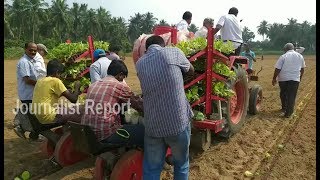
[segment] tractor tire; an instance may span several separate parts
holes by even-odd
[[[41,152],[47,156],[49,158],[54,154],[55,144],[53,142],[46,138],[44,141],[43,143],[42,141],[41,148]],[[63,134],[63,130],[62,127],[60,127],[55,129],[52,131],[60,136],[64,135]]]
[[[115,154],[111,152],[106,152],[97,156],[95,163],[94,176],[94,178],[96,180],[101,180],[110,179],[110,177],[112,170],[119,159],[119,157]]]
[[[246,118],[249,101],[249,97],[248,82],[246,71],[240,66],[235,66],[237,67],[233,67],[234,72],[235,70],[236,76],[235,80],[229,80],[227,83],[228,86],[235,91],[235,95],[231,97],[230,97],[228,101],[222,101],[221,103],[222,109],[222,113],[223,117],[226,121],[225,128],[220,132],[219,133],[220,136],[227,138],[229,138],[240,130],[244,123]]]
[[[262,87],[260,85],[256,84],[251,88],[250,92],[249,103],[249,114],[254,115],[256,115],[260,110],[262,99],[263,98],[262,93]]]
[[[54,155],[55,159],[59,165],[60,164],[63,167],[69,166],[81,161],[89,157],[91,155],[81,152],[77,151],[73,145],[73,139],[70,132],[65,132],[59,140],[55,147],[54,151]]]
[[[110,178],[110,180],[120,180],[124,179],[131,180],[138,180],[142,179],[142,175],[143,171],[142,169],[143,165],[143,152],[139,150],[129,150],[129,151],[123,154],[117,162],[112,171]]]

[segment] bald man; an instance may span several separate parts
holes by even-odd
[[[272,84],[274,86],[278,80],[279,84],[280,90],[280,97],[282,106],[282,110],[285,118],[290,118],[294,111],[295,100],[300,81],[304,73],[304,68],[306,67],[304,59],[302,55],[294,50],[294,45],[291,43],[287,43],[284,47],[285,54],[280,57],[275,65],[275,69]]]
[[[25,114],[27,113],[32,102],[33,95],[33,91],[36,83],[36,74],[37,74],[34,66],[36,62],[34,59],[36,55],[37,51],[37,46],[34,42],[30,42],[25,44],[25,53],[20,59],[18,62],[17,67],[17,76],[18,92],[19,100],[21,101],[22,105],[21,113]],[[20,128],[19,124],[15,124],[15,129],[14,129],[17,134],[18,135],[25,138],[24,133],[24,131]]]

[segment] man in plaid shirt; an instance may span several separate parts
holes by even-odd
[[[132,104],[137,111],[141,111],[141,108],[137,107],[137,101],[142,102],[140,98],[134,95],[130,88],[124,83],[122,83],[124,78],[128,76],[128,70],[123,61],[112,61],[107,71],[108,76],[102,79],[97,81],[89,86],[86,98],[85,112],[83,118],[82,116],[81,124],[89,125],[93,130],[98,140],[106,143],[129,145],[135,145],[143,147],[144,126],[140,124],[134,125],[128,124],[122,125],[121,123],[120,112],[124,113],[125,106]],[[129,134],[122,135],[125,131]],[[119,129],[125,129],[120,132]]]

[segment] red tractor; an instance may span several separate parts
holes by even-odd
[[[184,85],[185,90],[200,81],[205,82],[205,94],[196,101],[191,104],[191,107],[201,109],[206,118],[201,121],[192,121],[192,125],[191,146],[205,151],[210,147],[211,141],[212,133],[227,137],[237,133],[245,122],[247,111],[252,114],[256,114],[260,110],[260,106],[262,98],[262,89],[260,85],[255,85],[249,88],[248,83],[250,79],[254,80],[256,78],[250,78],[247,73],[248,62],[247,58],[240,56],[231,56],[228,58],[215,49],[213,45],[214,39],[211,28],[208,30],[207,47],[199,52],[188,58],[191,63],[195,62],[201,57],[206,59],[205,63],[206,67],[205,72],[199,74],[189,82]],[[44,151],[47,155],[52,157],[62,166],[68,166],[80,161],[90,156],[96,156],[95,170],[94,175],[97,180],[107,179],[116,180],[142,179],[143,150],[135,147],[125,147],[113,144],[103,144],[98,142],[91,127],[71,122],[64,124],[41,125],[34,116],[30,115],[29,118],[33,128],[31,131],[42,134],[49,139],[44,144]],[[235,95],[228,99],[220,97],[212,93],[212,81],[222,81],[235,92]],[[237,74],[235,80],[230,80],[223,76],[212,71],[212,66],[216,63],[218,59],[225,64]],[[177,44],[177,30],[173,27],[159,26],[154,29],[154,34],[159,35],[167,33],[171,33],[170,40],[172,44]],[[140,46],[134,48],[133,54],[135,62],[142,55],[139,51],[145,51],[144,46],[145,40]],[[92,38],[89,36],[89,49],[86,53],[92,57],[93,47]],[[167,150],[167,162],[170,163],[170,149]],[[54,129],[56,127],[60,128]]]
[[[248,111],[252,114],[256,114],[260,110],[260,106],[262,98],[262,89],[260,85],[255,85],[249,89],[248,82],[250,79],[255,80],[256,76],[248,76],[246,69],[248,68],[248,61],[246,57],[236,56],[227,57],[214,49],[213,43],[214,41],[212,33],[212,29],[208,29],[207,48],[205,48],[188,59],[191,63],[196,61],[200,57],[206,57],[206,71],[194,78],[191,82],[185,83],[185,90],[200,81],[205,81],[206,89],[205,95],[197,101],[192,103],[191,107],[201,107],[206,117],[204,121],[193,121],[192,125],[191,146],[195,147],[204,151],[210,147],[211,143],[211,133],[229,137],[239,131],[244,123]],[[139,150],[130,150],[121,156],[121,157],[109,152],[99,155],[96,160],[95,175],[95,179],[102,179],[105,177],[110,177],[110,179],[141,179],[143,151]],[[228,99],[222,98],[212,94],[212,82],[217,80],[223,81],[234,90],[235,95]],[[224,77],[212,71],[212,67],[218,58],[226,64],[237,74],[235,80],[228,80]],[[174,27],[159,26],[154,29],[153,35],[161,35],[167,33],[171,33],[170,40],[165,42],[177,43],[177,31]],[[145,50],[145,44],[146,38],[144,38],[138,47],[134,47],[133,56],[135,63],[141,55]],[[166,160],[170,164],[170,147],[167,152]]]

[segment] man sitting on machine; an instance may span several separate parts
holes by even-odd
[[[85,112],[81,120],[81,124],[90,126],[94,132],[98,141],[105,143],[133,146],[143,147],[144,139],[144,126],[141,124],[123,124],[124,122],[120,115],[124,113],[123,111],[130,106],[142,113],[142,99],[138,96],[134,95],[130,88],[127,84],[123,83],[123,79],[127,77],[128,73],[128,69],[122,60],[119,61],[112,61],[107,70],[106,68],[108,76],[91,84],[88,89],[86,97]]]
[[[48,62],[47,69],[47,76],[43,78],[38,80],[35,86],[33,95],[32,104],[32,111],[35,115],[40,123],[42,124],[57,123],[61,123],[69,121],[74,121],[76,122],[80,120],[83,112],[83,107],[77,106],[72,107],[68,108],[59,105],[59,98],[63,96],[68,99],[72,103],[76,103],[78,99],[78,95],[81,94],[80,89],[80,83],[78,80],[75,84],[75,92],[70,92],[65,86],[59,78],[61,73],[64,71],[64,65],[58,60],[52,60]]]

